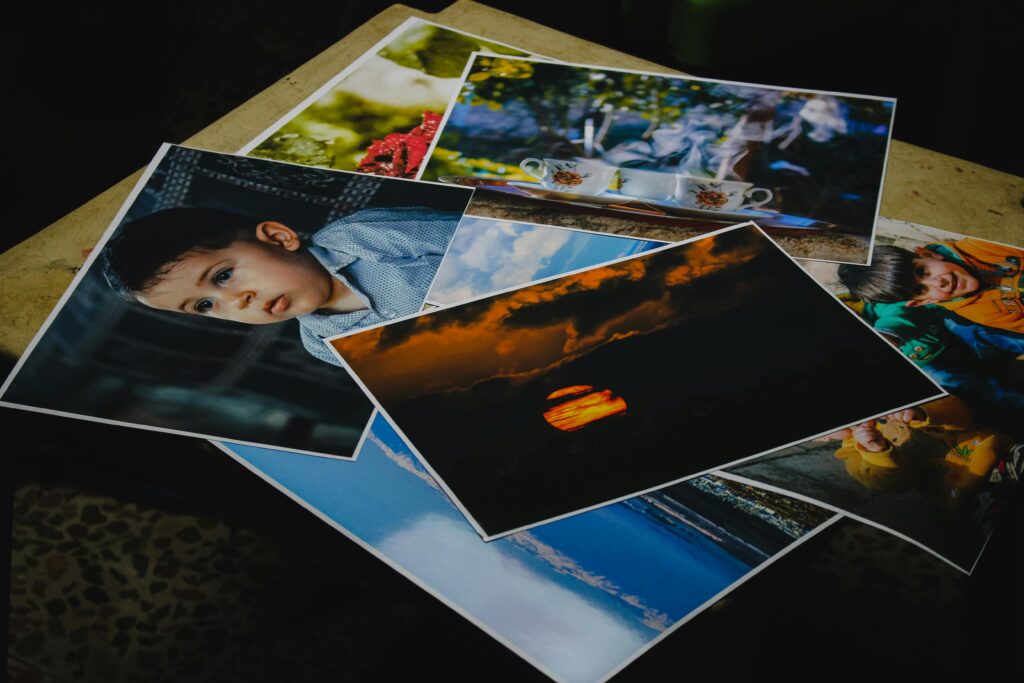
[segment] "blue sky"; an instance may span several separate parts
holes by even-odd
[[[485,544],[446,497],[383,418],[377,417],[356,462],[313,457],[232,444],[232,450],[262,473],[339,524],[487,626],[536,663],[565,681],[586,681],[602,677],[675,622],[746,573],[749,569],[702,536],[685,539],[668,533],[622,504],[609,506]]]
[[[593,266],[658,247],[665,243],[599,233],[465,216],[462,221],[442,264],[428,298],[432,302],[448,304],[578,269]]]

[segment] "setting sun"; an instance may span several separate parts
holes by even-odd
[[[623,398],[613,395],[611,390],[593,391],[593,387],[588,385],[575,385],[552,392],[547,398],[551,400],[570,396],[574,397],[550,408],[544,414],[545,420],[554,427],[563,431],[575,431],[595,421],[625,412],[627,405]]]

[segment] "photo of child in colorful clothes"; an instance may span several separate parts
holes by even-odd
[[[296,319],[305,349],[319,360],[340,365],[321,339],[419,311],[462,214],[421,207],[366,208],[329,223],[305,241],[296,229],[279,222],[212,209],[198,208],[167,209],[125,224],[102,252],[105,279],[120,296],[153,308],[250,324],[267,324]]]
[[[967,401],[979,413],[991,413],[995,420],[1019,420],[1024,413],[1024,362],[1018,357],[1024,354],[1024,282],[1024,249],[973,238],[940,240],[909,249],[893,245],[876,245],[871,266],[838,266],[838,277],[849,293],[839,297],[902,350],[905,355],[932,375],[942,386]]]
[[[1007,487],[1017,484],[1024,475],[1024,442],[1015,442],[1011,436],[976,425],[966,404],[958,398],[949,396],[830,434],[826,439],[838,439],[843,442],[834,454],[843,464],[848,475],[866,488],[878,491],[901,492],[916,488],[936,509],[949,516],[964,514],[981,523],[985,534],[994,515],[993,503],[1006,497],[998,494]]]
[[[1024,311],[1022,274],[1024,270],[1024,249],[971,238],[939,242],[910,250],[894,246],[879,245],[874,252],[872,265],[864,267],[843,265],[839,269],[839,277],[855,296],[878,303],[902,303],[907,307],[927,306],[940,308],[947,317],[957,316],[965,322],[989,328],[993,346],[1019,354],[1024,352]]]
[[[872,264],[867,267],[818,263],[803,264],[813,276],[951,395],[891,414],[753,460],[726,470],[744,480],[800,495],[906,538],[969,573],[979,558],[1000,511],[1020,492],[1024,460],[1024,362],[1021,346],[1021,271],[1024,249],[972,238],[923,225],[881,218]]]

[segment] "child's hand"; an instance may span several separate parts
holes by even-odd
[[[848,428],[845,428],[838,431],[815,438],[814,441],[831,441],[835,440],[842,441],[853,437],[852,429]]]
[[[852,427],[853,436],[857,443],[865,450],[871,452],[881,452],[889,449],[889,444],[879,430],[876,429],[874,421],[869,421]]]
[[[925,421],[927,416],[923,409],[917,407],[913,407],[885,415],[882,419],[891,421],[895,421],[907,423],[914,421]]]

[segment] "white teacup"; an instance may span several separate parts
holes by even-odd
[[[737,181],[728,181],[678,174],[675,200],[679,205],[690,208],[715,211],[732,211],[755,208],[768,203],[773,197],[773,193],[765,188],[753,187],[753,184]],[[752,200],[754,193],[762,193],[764,198]],[[748,198],[752,201],[744,203]]]
[[[624,168],[619,167],[620,183],[620,191],[623,195],[654,200],[665,200],[670,199],[674,196],[677,184],[677,176],[672,173],[648,170]]]
[[[597,195],[606,191],[616,169],[612,166],[597,161],[579,161],[571,160],[526,158],[520,164],[520,168],[526,173],[536,178],[545,188],[557,191],[588,195]]]

